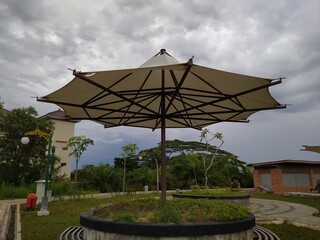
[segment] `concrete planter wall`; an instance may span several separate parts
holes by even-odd
[[[175,239],[176,240],[192,240],[196,239],[199,240],[232,240],[253,239],[253,228],[255,225],[255,216],[250,213],[246,219],[234,221],[199,223],[169,224],[164,224],[160,223],[156,224],[123,222],[118,222],[94,216],[89,213],[82,213],[80,216],[80,222],[83,227],[84,225],[84,240],[100,240],[104,239],[123,240],[156,240],[160,239],[167,240]]]
[[[250,194],[246,194],[235,196],[224,196],[206,195],[192,195],[180,193],[172,193],[172,196],[175,198],[185,198],[200,199],[204,199],[217,200],[226,201],[231,203],[235,203],[241,206],[245,206],[249,205]]]

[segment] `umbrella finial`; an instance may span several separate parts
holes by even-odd
[[[160,55],[162,55],[166,53],[166,49],[161,49],[160,51]]]

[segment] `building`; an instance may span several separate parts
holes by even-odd
[[[70,137],[74,136],[75,124],[79,121],[70,120],[66,118],[64,111],[59,110],[48,113],[40,118],[53,120],[55,129],[52,138],[52,145],[55,146],[55,155],[60,158],[60,169],[59,176],[63,176],[70,179],[71,172],[72,160],[72,156],[70,156],[71,149],[67,149],[66,146]]]
[[[277,161],[273,161],[260,163],[250,164],[248,165],[253,167],[254,186],[256,191],[260,188],[266,189],[270,189],[274,194],[283,194],[286,192],[309,192],[316,187],[317,183],[317,179],[320,179],[320,162],[311,161],[293,160],[281,160]]]

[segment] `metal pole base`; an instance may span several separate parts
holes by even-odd
[[[49,215],[49,211],[47,210],[48,202],[48,198],[47,196],[43,196],[41,202],[41,204],[40,211],[37,212],[37,216],[45,216]]]

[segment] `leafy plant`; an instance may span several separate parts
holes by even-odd
[[[71,147],[72,148],[72,152],[69,154],[75,157],[76,164],[75,175],[75,185],[77,189],[77,179],[78,167],[78,163],[84,151],[86,151],[87,147],[94,144],[94,142],[93,140],[82,135],[83,136],[74,136],[70,138],[67,144],[67,147]]]
[[[201,131],[200,138],[200,142],[204,141],[203,142],[206,144],[206,148],[203,152],[202,150],[202,157],[205,174],[205,187],[207,190],[208,186],[208,172],[210,168],[211,168],[216,157],[221,147],[224,143],[222,133],[216,132],[218,133],[213,134],[212,135],[208,129],[205,129]],[[220,145],[214,149],[216,150],[211,154],[211,160],[208,166],[206,160],[206,159],[209,153],[210,142],[211,142],[216,139],[220,141]]]
[[[130,221],[145,222],[173,223],[196,222],[202,222],[226,220],[242,219],[248,216],[248,210],[237,205],[234,205],[223,202],[204,199],[199,200],[191,199],[175,199],[168,201],[166,205],[162,205],[159,199],[149,198],[147,199],[140,199],[137,201],[132,201],[128,200],[116,202],[108,206],[95,210],[94,215],[113,220],[124,220],[124,217],[128,218]]]
[[[124,146],[122,146],[123,165],[123,186],[122,190],[123,194],[125,192],[126,176],[126,162],[128,158],[133,158],[134,155],[138,149],[137,145],[132,143],[129,144]]]

